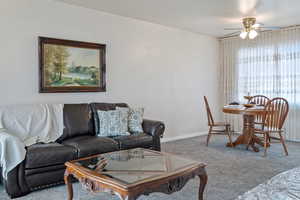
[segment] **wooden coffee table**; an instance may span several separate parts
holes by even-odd
[[[65,163],[66,167],[67,166],[64,179],[68,189],[68,199],[73,200],[73,191],[71,177],[75,177],[89,192],[109,192],[116,195],[122,200],[135,200],[142,195],[148,195],[154,192],[161,192],[166,194],[170,194],[181,190],[189,180],[197,176],[200,177],[199,195],[198,199],[203,200],[203,195],[207,180],[207,176],[205,168],[206,164],[167,153],[157,152],[140,148],[135,149],[102,154],[81,159]],[[104,168],[98,167],[104,163],[107,163]]]

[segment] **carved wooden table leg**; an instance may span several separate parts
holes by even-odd
[[[263,147],[264,147],[264,141],[259,138],[260,137],[254,136],[253,139],[254,143],[258,144]],[[267,147],[270,147],[270,143],[268,141],[267,143]]]
[[[253,134],[254,130],[254,126],[255,116],[253,115],[244,115],[244,131],[243,129],[244,134],[242,135],[246,136],[244,138],[243,144],[245,144],[247,145]],[[250,142],[250,146],[252,147],[253,151],[258,152],[259,152],[259,150],[256,146],[255,148],[255,141],[253,137],[252,140]]]
[[[67,187],[68,191],[68,200],[72,200],[73,198],[73,190],[71,178],[70,174],[66,168],[66,170],[64,176],[64,181]]]
[[[206,171],[204,171],[204,174],[200,175],[199,174],[200,182],[199,190],[198,197],[199,195],[199,200],[204,200],[204,197],[203,197],[206,184],[207,184],[208,177]]]
[[[235,146],[243,144],[247,145],[251,136],[252,136],[254,129],[254,124],[255,116],[253,115],[249,115],[245,114],[244,116],[243,114],[243,134],[239,136],[233,144],[233,146]],[[250,143],[250,145],[255,152],[258,152],[259,150],[256,146],[255,148],[255,143],[259,142],[257,140],[259,138],[254,137],[254,138]],[[228,143],[227,146],[229,146]]]

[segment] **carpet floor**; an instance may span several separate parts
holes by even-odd
[[[205,193],[205,200],[232,200],[261,183],[266,181],[277,174],[292,168],[300,166],[300,143],[296,143],[288,142],[287,144],[290,155],[285,157],[281,144],[272,144],[267,157],[262,157],[263,152],[256,153],[251,151],[246,151],[244,146],[239,146],[235,148],[228,148],[224,146],[228,139],[224,136],[213,136],[208,148],[205,145],[205,137],[198,137],[164,143],[162,149],[163,151],[170,152],[189,158],[207,163],[207,170],[209,178],[207,187]],[[154,193],[149,196],[142,196],[138,200],[196,200],[199,183],[198,177],[192,180],[179,192],[169,195]],[[16,200],[54,200],[67,199],[66,189],[64,185],[51,188],[35,192]],[[119,199],[108,194],[91,194],[83,190],[79,183],[74,183],[74,200],[98,200],[103,199],[112,200]],[[9,199],[1,185],[0,188],[0,199],[5,200]]]

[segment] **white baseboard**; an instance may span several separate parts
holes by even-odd
[[[187,134],[185,134],[178,136],[170,138],[164,138],[160,141],[163,143],[177,140],[185,139],[194,137],[207,135],[208,132],[206,131],[204,132],[198,132]]]

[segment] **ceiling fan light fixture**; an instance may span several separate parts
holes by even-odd
[[[249,33],[249,39],[253,39],[257,37],[258,33],[257,31],[253,29],[253,31],[252,29]]]
[[[243,27],[241,28],[226,28],[223,30],[235,30],[237,31],[230,34],[224,36],[224,37],[237,36],[235,35],[239,33],[239,37],[242,39],[252,39],[256,38],[259,34],[260,31],[267,30],[277,30],[281,28],[279,27],[268,27],[264,26],[264,24],[256,22],[256,18],[254,17],[246,17],[242,19],[242,23]]]
[[[241,31],[240,36],[239,34],[240,38],[245,39],[246,39],[248,35],[248,31],[247,33],[245,30]]]

